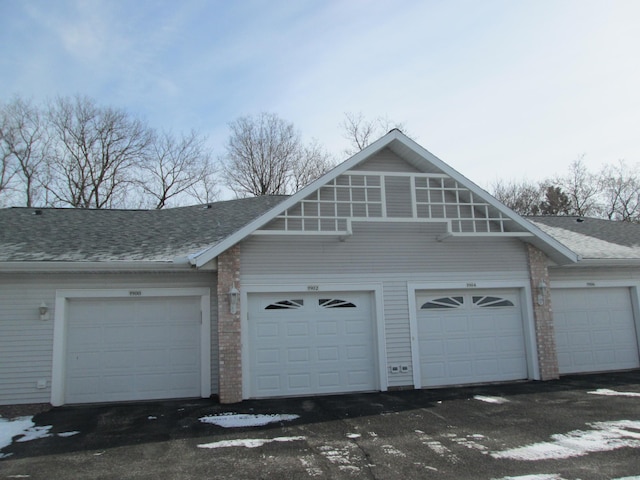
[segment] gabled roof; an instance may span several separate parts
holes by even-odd
[[[450,177],[514,222],[520,232],[525,232],[531,235],[527,240],[543,251],[558,264],[566,264],[578,261],[578,256],[564,245],[499,202],[488,193],[398,130],[394,129],[332,170],[260,216],[217,244],[195,256],[192,262],[198,267],[203,266],[223,252],[256,231],[281,214],[320,188],[371,157],[386,147],[422,172],[440,172]]]
[[[218,202],[204,205],[158,210],[111,210],[32,208],[14,208],[0,209],[0,262],[174,262],[177,257],[189,257],[218,243],[283,200],[285,196],[269,196]],[[183,263],[187,263],[188,258],[182,258]]]
[[[618,260],[627,263],[635,261],[640,262],[640,224],[585,217],[571,216],[532,216],[527,218],[541,229],[581,256],[584,264],[596,262],[605,263]]]

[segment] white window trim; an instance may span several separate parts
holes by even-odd
[[[320,294],[324,292],[365,292],[373,294],[375,327],[374,331],[376,338],[376,351],[378,378],[378,387],[380,391],[387,391],[388,387],[386,345],[386,340],[383,309],[383,284],[340,284],[314,283],[312,291],[306,284],[274,285],[243,284],[241,290],[241,305],[247,306],[241,309],[242,372],[242,381],[243,399],[248,399],[250,390],[249,354],[248,350],[249,342],[248,304],[248,296],[253,293],[311,293]]]
[[[413,376],[414,388],[419,389],[423,387],[421,377],[419,344],[418,337],[417,315],[419,306],[416,300],[417,291],[465,291],[469,292],[502,289],[514,289],[519,291],[519,298],[522,317],[525,346],[525,354],[529,379],[540,379],[540,373],[537,352],[537,347],[530,280],[515,281],[476,281],[470,282],[466,281],[430,282],[408,282],[407,287],[409,307],[409,317],[411,341],[411,351],[413,367]]]
[[[56,290],[54,323],[51,396],[51,405],[58,406],[65,404],[65,384],[66,372],[65,359],[67,332],[67,308],[69,300],[74,299],[133,298],[176,297],[200,297],[201,319],[200,343],[201,357],[201,376],[200,389],[202,398],[208,398],[211,394],[211,325],[210,302],[210,288],[133,288],[129,289],[90,289]],[[135,291],[135,297],[131,293]]]

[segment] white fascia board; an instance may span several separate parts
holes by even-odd
[[[598,267],[602,268],[625,267],[640,267],[640,258],[633,258],[625,259],[619,258],[605,259],[585,258],[581,258],[577,264],[569,265],[558,265],[557,268],[573,268]]]
[[[385,147],[400,135],[404,137],[399,131],[393,130],[334,168],[271,209],[219,243],[209,249],[194,256],[192,261],[198,269],[234,245],[242,240],[286,210],[291,207],[328,182],[337,177],[373,154]]]
[[[23,262],[0,262],[0,272],[13,272],[17,273],[32,272],[65,272],[128,271],[191,271],[192,267],[188,264],[176,264],[169,262],[134,262],[130,261],[110,262],[75,262],[53,261],[27,261]]]
[[[557,263],[576,263],[578,260],[578,255],[574,252],[504,205],[483,189],[420,145],[406,136],[397,139],[411,148],[428,161],[467,188],[473,193],[494,207],[527,231],[531,233],[542,241],[543,245],[535,245],[539,248],[546,245],[547,249],[541,248],[545,253],[549,254],[548,249],[552,249],[556,253],[550,255]]]

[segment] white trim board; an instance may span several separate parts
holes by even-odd
[[[241,290],[241,307],[241,323],[241,337],[242,353],[241,357],[242,367],[242,399],[248,398],[250,389],[248,368],[249,362],[248,346],[249,342],[248,295],[254,293],[301,293],[344,292],[368,292],[373,294],[373,299],[376,341],[377,345],[376,354],[378,365],[378,386],[380,391],[386,391],[388,387],[388,375],[386,349],[386,338],[384,317],[383,284],[323,283],[309,284],[293,284],[270,285],[266,284],[243,284]]]
[[[424,290],[433,291],[455,290],[460,291],[488,290],[497,289],[517,289],[520,294],[520,303],[523,322],[523,327],[528,375],[530,379],[539,379],[540,377],[535,330],[535,324],[533,312],[531,286],[528,280],[524,281],[482,281],[476,282],[454,281],[438,282],[434,281],[428,282],[408,282],[407,287],[409,310],[409,317],[411,341],[411,355],[413,366],[413,376],[414,388],[418,389],[422,388],[418,334],[417,313],[416,292]]]
[[[67,332],[67,304],[70,299],[133,298],[186,297],[200,297],[200,305],[202,318],[200,335],[201,365],[201,379],[200,386],[202,398],[208,398],[211,394],[211,329],[210,288],[142,288],[140,289],[76,289],[70,290],[62,289],[56,291],[54,323],[51,395],[51,405],[56,406],[64,405],[65,399],[65,359]]]

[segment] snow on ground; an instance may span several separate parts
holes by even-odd
[[[17,436],[17,442],[24,442],[46,437],[51,436],[49,432],[52,426],[44,426],[36,427],[30,415],[9,420],[0,417],[0,450],[12,444],[13,438]],[[10,456],[12,454],[4,454],[0,453],[0,459]]]
[[[587,392],[590,394],[608,396],[615,396],[636,397],[640,397],[640,393],[634,392],[619,392],[614,390],[606,389],[598,389],[598,390]]]
[[[511,476],[503,477],[499,479],[493,479],[496,480],[566,480],[558,474],[531,474],[533,475],[515,476]]]
[[[473,398],[477,400],[482,401],[487,403],[500,404],[507,403],[510,401],[502,397],[490,396],[475,395]]]
[[[221,441],[204,444],[199,444],[197,448],[203,448],[212,449],[232,447],[239,447],[254,448],[262,446],[268,443],[277,442],[286,442],[307,440],[305,436],[295,436],[293,437],[278,437],[271,439],[242,439]]]
[[[543,442],[512,449],[491,453],[491,457],[530,461],[554,459],[564,459],[586,455],[593,452],[609,451],[623,447],[640,448],[640,421],[621,420],[610,422],[599,422],[588,424],[594,429],[585,431],[577,430],[562,434],[552,435],[553,442]]]
[[[12,419],[5,419],[0,416],[0,450],[12,444],[14,437],[19,437],[14,441],[19,442],[25,442],[53,436],[50,432],[52,426],[36,426],[31,416],[25,416]],[[56,435],[60,437],[68,437],[81,433],[78,431],[57,433]],[[0,453],[0,459],[10,456],[12,454],[4,454]]]
[[[224,413],[224,414],[201,417],[199,422],[213,424],[225,428],[233,428],[248,427],[263,426],[272,423],[276,423],[286,421],[291,421],[300,417],[298,415],[282,414],[257,415],[251,414],[242,414]]]

